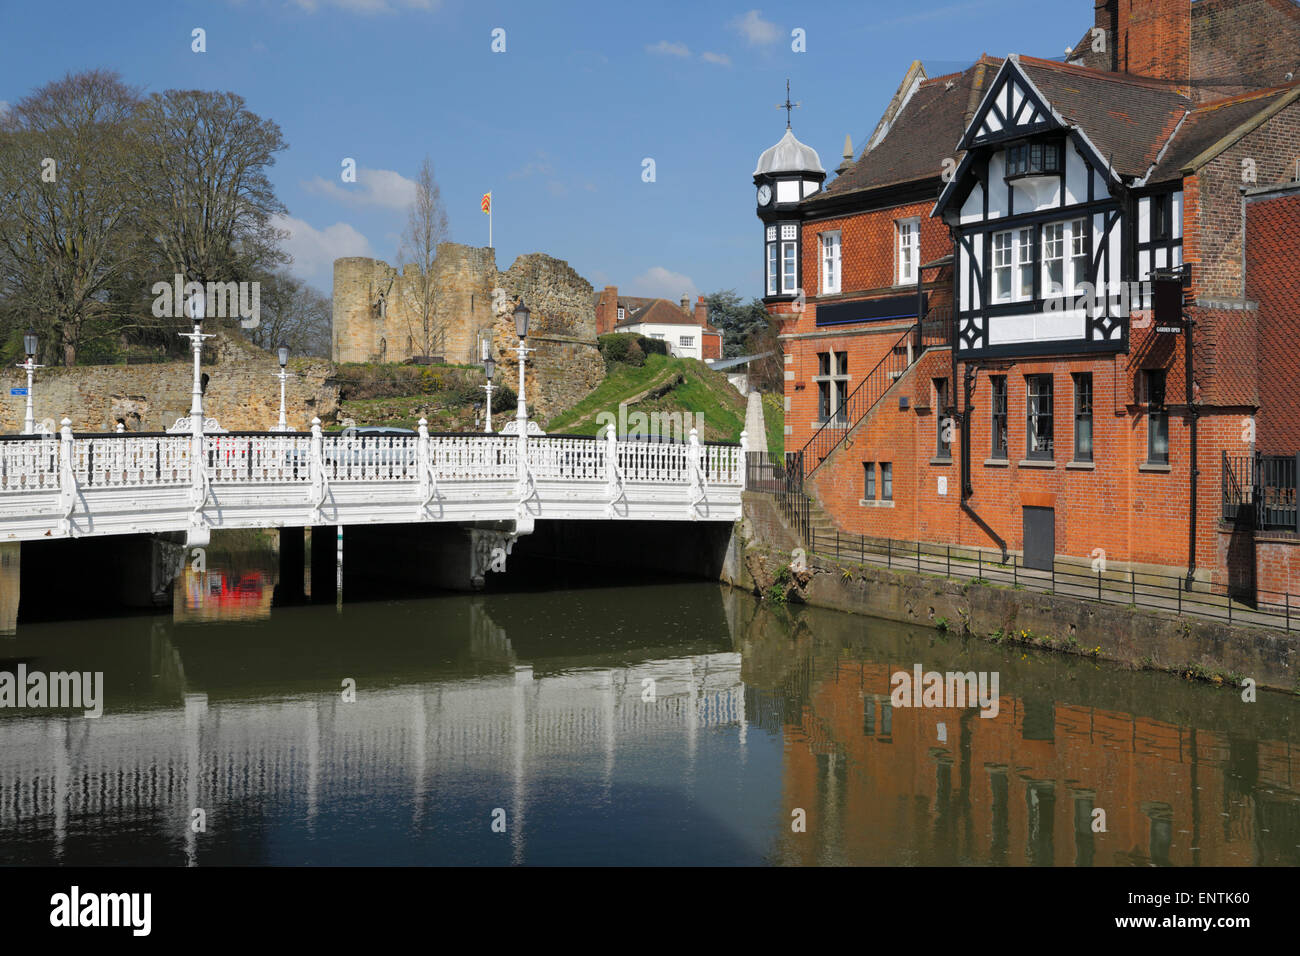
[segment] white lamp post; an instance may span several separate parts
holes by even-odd
[[[483,365],[485,374],[487,380],[484,388],[486,392],[485,423],[484,432],[492,433],[491,414],[491,396],[496,387],[493,381],[496,368],[496,360],[489,354],[484,357]]]
[[[203,433],[204,417],[202,402],[201,361],[202,345],[203,339],[214,336],[201,332],[204,315],[204,294],[200,292],[189,297],[187,309],[193,321],[193,331],[178,333],[183,337],[188,338],[192,346],[194,358],[194,368],[192,392],[192,402],[190,412],[190,432],[196,437],[201,437]]]
[[[38,337],[34,330],[30,329],[24,334],[23,339],[26,356],[26,361],[17,366],[26,370],[27,383],[26,392],[26,403],[24,425],[22,434],[29,435],[35,433],[33,383],[35,370],[45,367],[34,363],[38,345]]]
[[[286,412],[286,381],[290,374],[286,370],[289,351],[287,345],[282,343],[277,350],[280,370],[276,375],[280,383],[280,403],[278,423],[276,427],[270,430],[276,432],[288,432],[293,430],[287,425]]]

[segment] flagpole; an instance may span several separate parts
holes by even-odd
[[[493,248],[492,233],[492,206],[493,204],[490,200],[489,205],[489,248]]]

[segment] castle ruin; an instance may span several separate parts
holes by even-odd
[[[433,272],[435,296],[432,326],[438,330],[434,356],[452,364],[479,364],[485,340],[498,362],[497,383],[517,387],[516,336],[512,312],[521,295],[532,312],[527,345],[532,350],[526,365],[528,405],[540,422],[584,397],[605,375],[598,348],[592,286],[565,262],[537,252],[518,257],[506,272],[497,271],[494,250],[448,242],[439,245]],[[414,264],[399,270],[382,261],[362,256],[334,260],[332,354],[334,362],[402,362],[421,359],[425,337],[419,301],[419,272]]]

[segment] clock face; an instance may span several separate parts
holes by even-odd
[[[758,190],[758,200],[759,204],[765,206],[770,202],[772,194],[771,186],[767,184],[762,184]]]

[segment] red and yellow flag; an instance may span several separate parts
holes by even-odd
[[[490,191],[483,195],[481,202],[481,209],[484,214],[491,214],[492,193]]]

